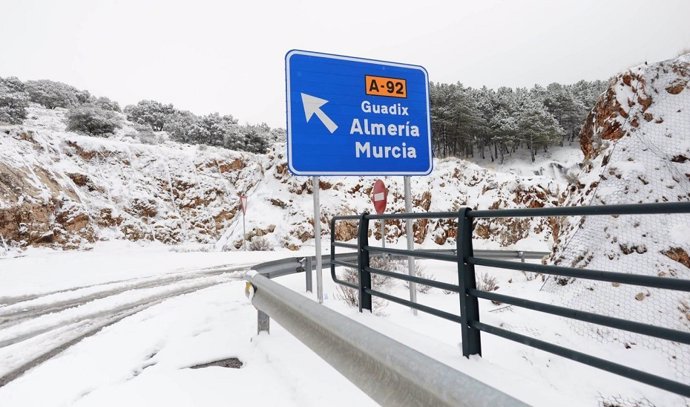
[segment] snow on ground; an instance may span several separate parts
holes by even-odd
[[[256,335],[256,311],[244,296],[244,281],[234,280],[165,301],[122,320],[85,339],[0,389],[0,406],[117,406],[128,405],[205,406],[242,404],[291,406],[352,405],[371,405],[375,403],[272,320],[271,335]],[[338,298],[338,290],[324,270],[325,305],[443,362],[536,406],[597,406],[599,394],[619,394],[631,400],[648,400],[656,406],[682,406],[684,402],[680,397],[483,333],[483,357],[462,358],[460,347],[460,334],[458,325],[423,313],[415,317],[404,307],[390,303],[371,314],[361,314]],[[295,255],[292,251],[215,253],[176,251],[157,245],[145,247],[129,244],[98,244],[92,252],[81,253],[40,250],[30,251],[27,257],[2,260],[0,297],[51,291],[130,278],[169,275],[218,266],[239,266]],[[564,341],[567,346],[600,356],[629,352],[631,365],[657,373],[665,373],[663,363],[644,353],[594,342],[573,334],[565,321],[483,301],[480,305],[482,321],[510,329],[525,330],[539,339]],[[530,299],[551,302],[553,294],[539,291],[542,280],[529,280],[520,272],[493,272],[502,294],[533,292]],[[419,302],[457,313],[458,297],[433,289],[427,293],[419,293]],[[454,281],[457,272],[452,265],[429,261],[423,262],[424,272],[441,281]],[[235,356],[245,364],[241,369],[212,367],[190,370],[190,366]],[[299,292],[304,292],[304,274],[282,277],[277,281]],[[388,292],[404,298],[408,291],[402,284],[389,286]],[[39,276],[47,281],[37,289],[33,280]],[[480,267],[478,275],[490,272]]]
[[[582,163],[584,156],[577,141],[572,142],[564,142],[564,146],[550,146],[547,152],[538,151],[536,155],[536,161],[532,164],[529,150],[519,150],[504,158],[504,162],[500,164],[500,160],[491,161],[489,154],[483,160],[478,154],[473,157],[466,159],[469,161],[489,170],[521,176],[532,176],[536,175],[552,177],[555,180],[567,182],[566,175],[569,171],[577,171],[580,163]]]

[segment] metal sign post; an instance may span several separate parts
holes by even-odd
[[[315,248],[315,253],[317,289],[317,298],[319,303],[323,303],[323,285],[322,266],[321,243],[320,207],[319,198],[319,193],[320,189],[318,176],[312,177],[312,182],[314,213],[314,226]]]
[[[374,205],[377,214],[384,214],[387,203],[387,197],[388,193],[384,183],[379,178],[375,183],[372,189],[372,201]],[[382,247],[385,248],[385,219],[380,219],[381,227],[381,233]]]
[[[411,185],[409,176],[404,176],[404,183],[405,207],[405,213],[412,213]],[[414,240],[412,219],[406,219],[405,223],[407,242],[407,250],[414,250]],[[415,260],[413,256],[408,256],[408,273],[411,277],[415,275]],[[409,281],[410,301],[416,303],[416,283]],[[413,315],[417,315],[417,309],[411,308]]]
[[[385,220],[383,219],[382,218],[380,222],[381,224],[381,232],[382,240],[381,245],[382,243],[382,248],[385,248],[385,239],[386,241],[385,234]]]
[[[243,218],[243,247],[244,251],[247,251],[246,240],[246,220],[247,200],[247,196],[245,195],[240,195],[240,204],[243,215],[242,220]]]

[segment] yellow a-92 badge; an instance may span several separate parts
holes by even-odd
[[[390,78],[370,75],[365,75],[365,90],[367,95],[401,98],[407,98],[407,88],[405,79]]]

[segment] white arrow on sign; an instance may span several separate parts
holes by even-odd
[[[323,99],[316,97],[303,93],[301,93],[302,100],[304,107],[306,119],[307,123],[315,113],[317,117],[318,117],[327,128],[331,134],[335,132],[338,127],[321,109],[324,104],[328,103],[328,100]]]

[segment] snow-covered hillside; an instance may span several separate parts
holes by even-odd
[[[214,148],[206,149],[169,142],[154,145],[142,144],[129,137],[127,125],[112,139],[82,136],[64,131],[64,109],[50,110],[33,105],[29,119],[22,125],[0,128],[0,234],[6,246],[47,245],[69,248],[84,247],[84,243],[105,239],[154,240],[166,243],[191,242],[213,243],[238,210],[238,194],[248,192],[261,179],[266,157]]]
[[[143,144],[138,139],[132,125],[122,117],[125,124],[112,138],[89,137],[65,131],[65,110],[58,108],[51,110],[33,104],[24,125],[0,127],[0,248],[35,246],[82,248],[95,241],[117,239],[159,241],[168,244],[196,242],[231,250],[242,246],[242,225],[238,194],[248,194],[247,239],[262,247],[297,249],[313,238],[312,179],[289,175],[284,155],[284,145],[277,143],[267,155],[241,153],[214,147],[194,146],[167,141],[164,132],[156,144]],[[450,211],[468,205],[474,208],[537,207],[555,205],[565,183],[564,179],[543,175],[523,175],[486,169],[459,159],[436,160],[433,176],[412,178],[415,211]],[[371,209],[370,196],[373,177],[321,178],[322,230],[326,237],[330,233],[328,220],[332,215],[359,213]],[[535,241],[543,250],[550,247],[551,229],[544,219],[481,223],[477,229],[477,237],[488,246],[534,246]],[[454,220],[436,222],[420,221],[414,228],[417,243],[454,245]],[[402,177],[384,178],[389,190],[389,211],[403,211]],[[522,168],[518,173],[552,173],[561,164],[545,161],[529,170]],[[396,242],[405,227],[398,221],[387,224],[387,240]],[[346,227],[338,231],[339,239],[350,239],[354,234]]]
[[[586,158],[579,179],[569,188],[565,205],[590,205],[690,201],[690,58],[690,54],[652,65],[640,65],[618,75],[589,117],[581,136],[581,147]],[[552,260],[561,265],[673,278],[690,279],[690,214],[650,216],[593,216],[563,220]],[[590,281],[561,279],[546,285],[550,291],[561,294],[563,302],[575,308],[685,331],[690,330],[690,294],[680,292]],[[686,383],[690,380],[690,351],[687,346],[586,324],[575,324],[581,334],[606,342],[617,343],[629,350],[639,348],[643,352],[656,352],[656,357],[673,367],[676,380]],[[629,358],[638,357],[639,353],[632,351]]]

